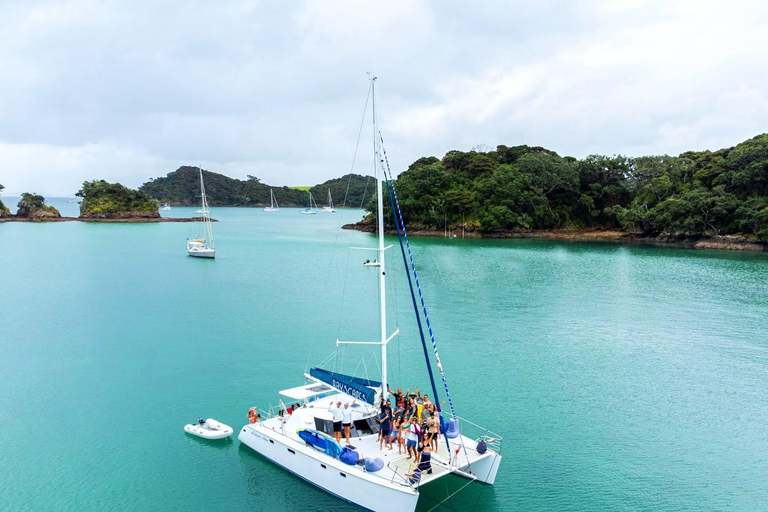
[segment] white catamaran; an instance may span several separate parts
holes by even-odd
[[[273,190],[270,187],[270,206],[263,209],[263,211],[268,212],[274,212],[279,211],[279,206],[274,196]]]
[[[332,213],[337,212],[335,211],[333,203],[330,189],[328,189],[328,205],[323,207],[322,211],[328,213]]]
[[[201,198],[201,209],[196,211],[196,213],[202,212],[202,223],[204,227],[205,236],[198,238],[188,239],[186,248],[188,255],[196,257],[207,258],[215,258],[215,246],[213,238],[211,221],[209,213],[209,208],[205,191],[203,179],[202,169],[199,167]]]
[[[376,381],[347,375],[316,367],[304,374],[305,385],[280,391],[280,411],[251,409],[248,414],[249,422],[239,431],[238,440],[276,464],[314,485],[342,499],[374,511],[413,512],[418,503],[421,488],[451,474],[488,484],[493,484],[500,462],[501,436],[456,416],[431,329],[429,333],[435,356],[425,358],[441,420],[441,432],[438,449],[431,452],[431,471],[414,470],[405,453],[399,456],[398,451],[381,450],[378,438],[380,406],[389,394],[387,375],[387,344],[400,332],[389,333],[387,323],[385,256],[382,192],[386,157],[382,147],[375,140],[374,151],[377,173],[378,246],[374,249],[380,267],[378,271],[379,341],[336,341],[337,346],[348,344],[379,346],[381,351],[381,381]],[[351,403],[351,445],[343,446],[333,438],[334,415],[331,410],[338,402]],[[439,368],[445,387],[445,395],[450,404],[450,420],[444,421],[432,372],[433,363]],[[394,220],[407,243],[407,236],[401,218]],[[425,356],[427,352],[427,345],[419,322]],[[397,199],[390,173],[388,186]],[[376,115],[374,101],[373,124],[376,133]],[[405,262],[406,246],[400,243]],[[413,294],[416,316],[420,314]],[[375,78],[371,78],[371,93],[374,88]],[[288,401],[293,405],[285,407],[282,400]]]

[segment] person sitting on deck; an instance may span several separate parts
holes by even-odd
[[[342,402],[337,400],[335,408],[333,402],[329,405],[329,410],[333,415],[333,430],[334,436],[337,442],[340,443],[342,426],[343,415],[343,411],[341,408]]]
[[[380,446],[381,451],[385,442],[391,451],[393,448],[389,436],[391,425],[392,414],[391,403],[388,399],[383,407],[379,417],[380,423],[380,436],[379,438]]]

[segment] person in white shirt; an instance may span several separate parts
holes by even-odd
[[[342,424],[346,441],[346,444],[350,445],[350,430],[352,422],[352,410],[350,407],[350,403],[346,402],[342,411]],[[351,403],[354,404],[355,400]]]
[[[343,411],[341,407],[342,403],[341,401],[337,401],[335,408],[333,402],[329,405],[329,410],[333,415],[333,430],[336,441],[340,443],[342,425],[343,415]]]

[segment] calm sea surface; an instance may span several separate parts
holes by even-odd
[[[277,404],[277,391],[302,384],[304,370],[333,354],[335,339],[376,340],[376,271],[361,264],[371,254],[347,248],[373,245],[373,236],[339,229],[340,224],[360,219],[360,210],[306,216],[291,208],[268,214],[256,209],[212,208],[217,249],[215,262],[187,257],[183,246],[196,227],[186,223],[116,225],[0,223],[0,510],[101,511],[105,510],[348,511],[357,510],[285,472],[233,440],[214,444],[185,435],[182,426],[200,416],[216,418],[240,430],[249,406]],[[766,255],[606,244],[418,239],[412,241],[444,368],[458,413],[503,435],[503,461],[494,487],[473,484],[437,510],[591,511],[596,510],[768,510],[768,259]],[[400,325],[402,336],[390,345],[390,379],[394,386],[429,388],[399,253],[388,251],[392,326]],[[333,367],[374,377],[379,369],[370,349],[351,347],[328,361]],[[454,477],[423,493],[420,510],[425,512],[466,481]],[[54,200],[64,215],[76,215],[76,205]],[[192,208],[174,208],[168,215],[190,216]]]

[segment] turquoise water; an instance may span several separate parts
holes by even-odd
[[[265,461],[235,440],[215,444],[184,435],[182,427],[202,414],[240,429],[249,406],[276,404],[276,391],[301,384],[307,363],[318,364],[333,351],[335,339],[376,339],[375,270],[361,266],[368,253],[346,249],[374,244],[371,235],[337,229],[340,223],[358,220],[361,211],[305,216],[290,208],[271,215],[255,209],[212,208],[218,253],[215,262],[186,257],[184,245],[192,224],[0,224],[0,405],[3,427],[0,437],[0,510],[356,510]],[[495,487],[471,485],[440,510],[768,510],[768,256],[606,244],[414,239],[413,244],[443,361],[458,413],[504,436],[502,464]],[[395,386],[429,388],[401,267],[390,268],[390,316],[404,334],[390,346],[390,379]],[[376,362],[360,347],[333,361],[345,370],[376,374]],[[444,482],[424,495],[421,511],[430,510],[447,493]],[[78,207],[51,200],[67,216]],[[455,477],[446,483],[450,492],[466,482]],[[193,209],[173,208],[171,215],[189,216]]]

